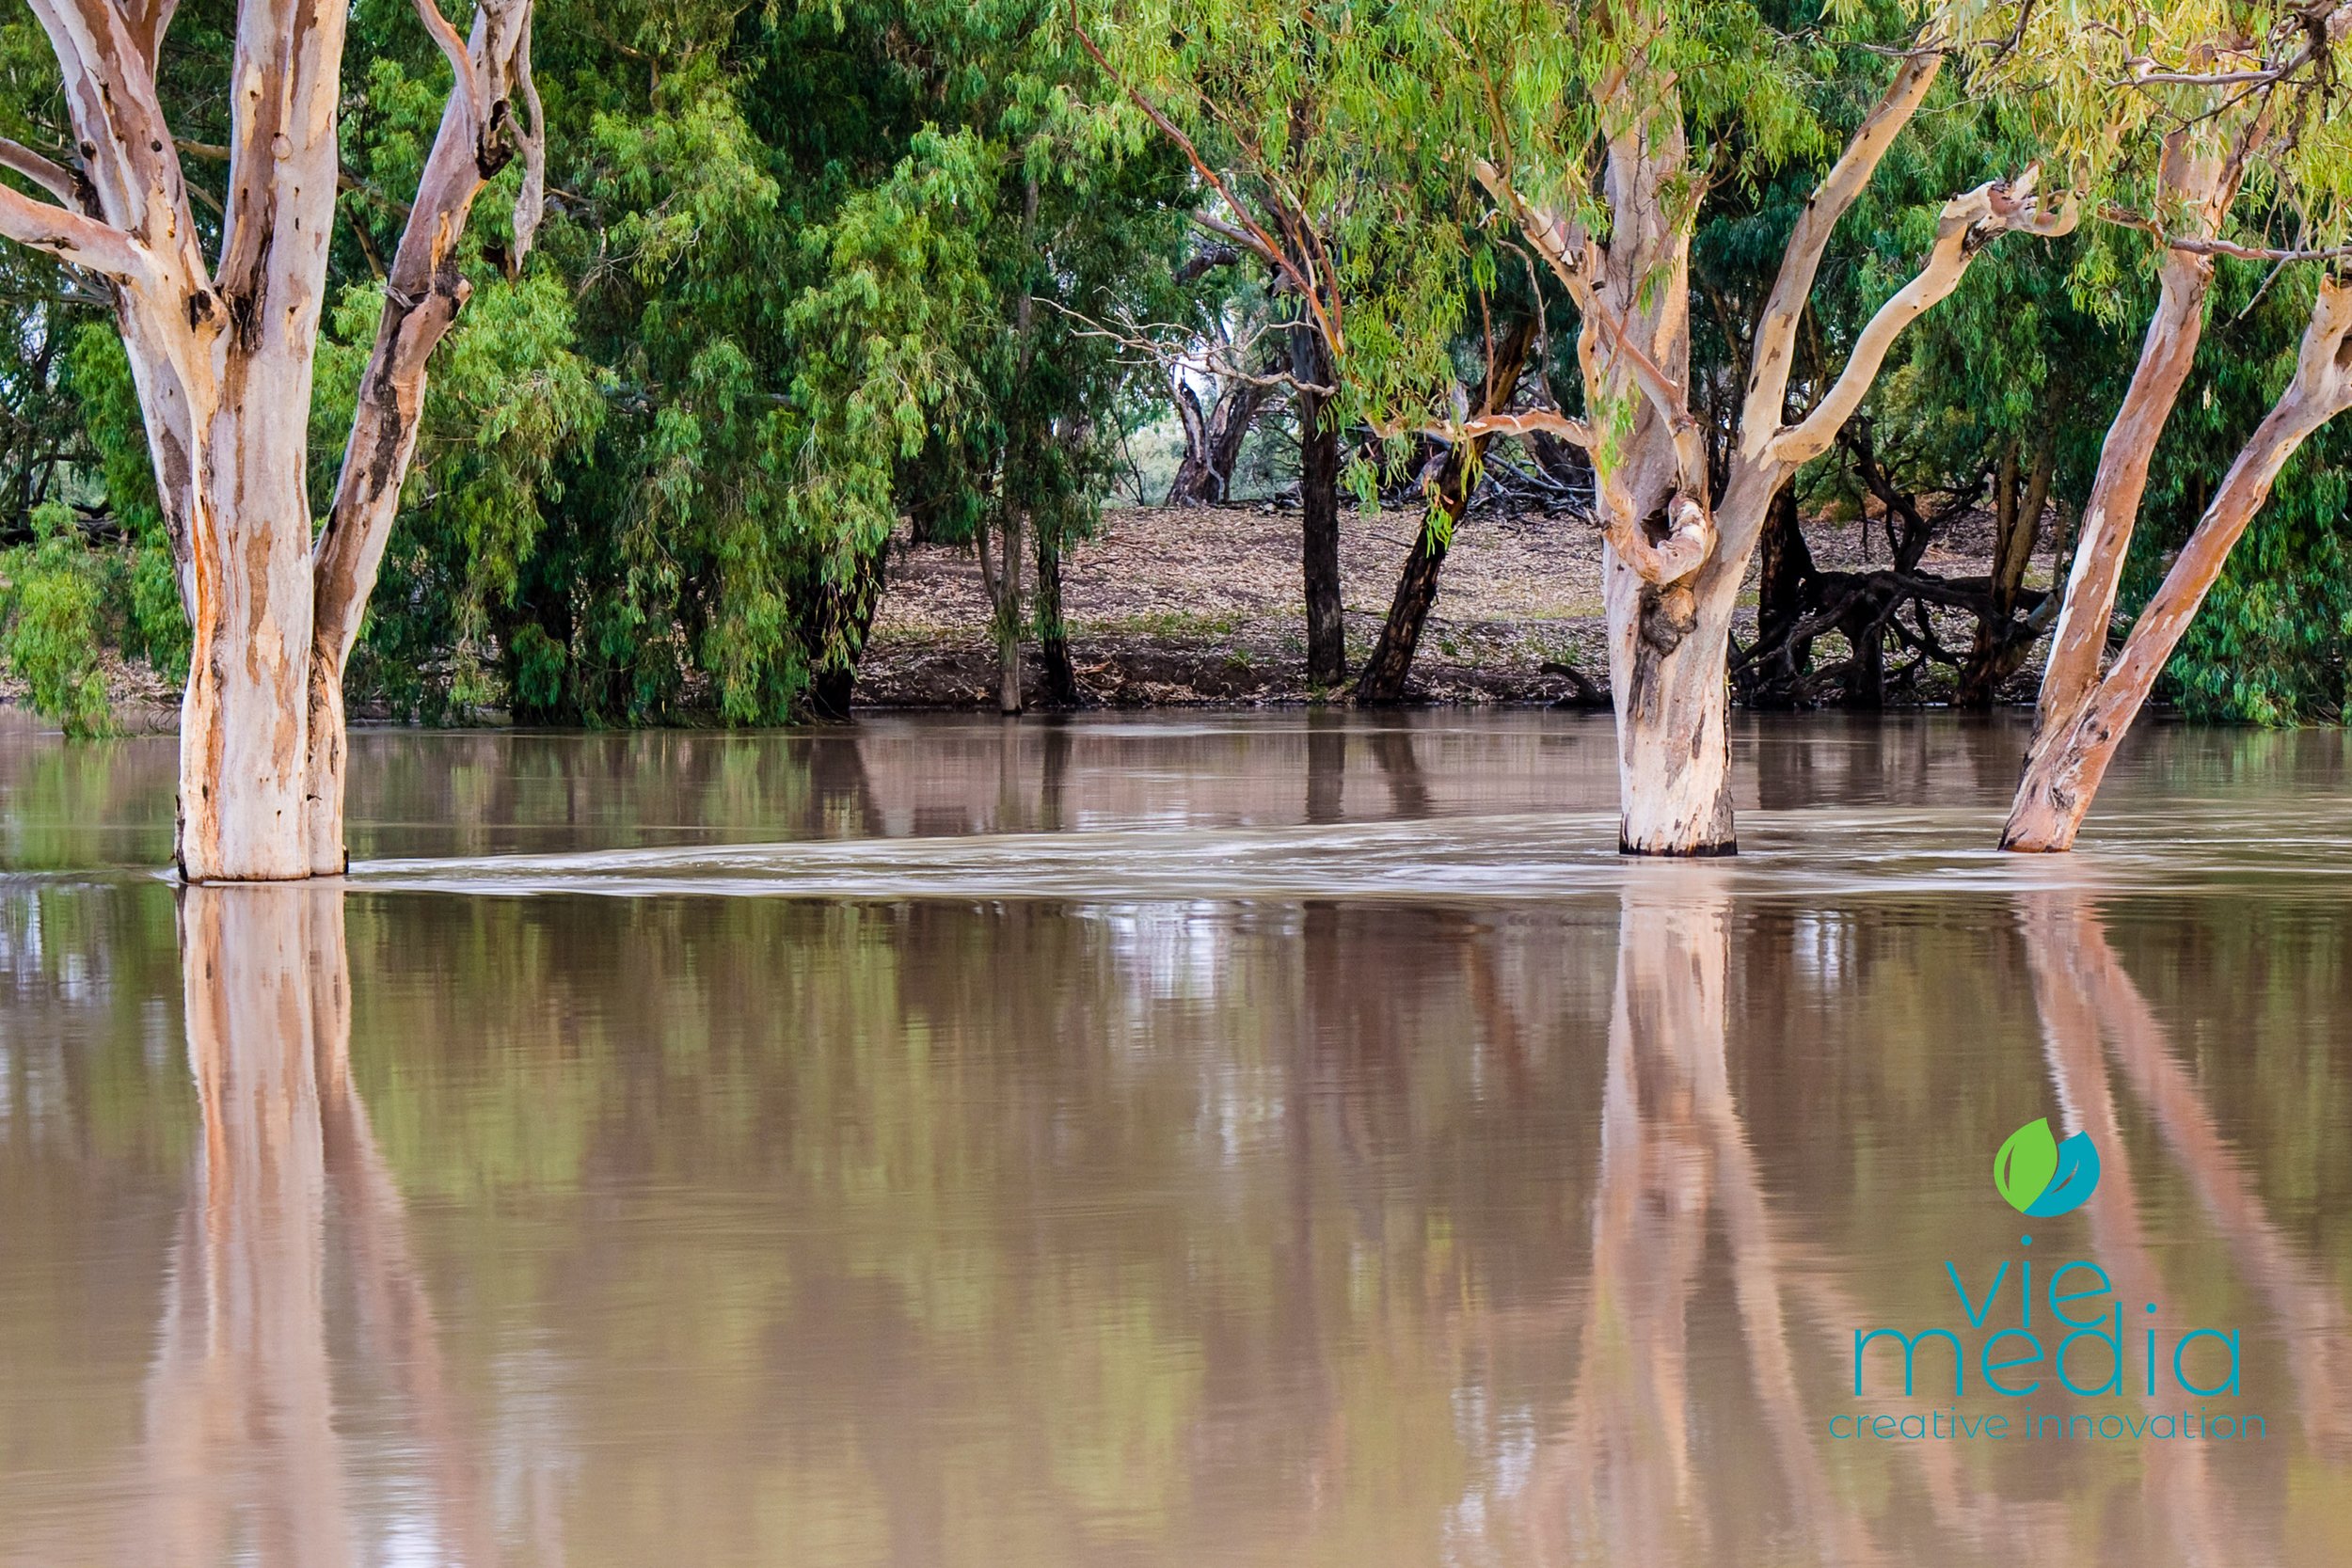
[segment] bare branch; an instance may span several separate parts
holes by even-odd
[[[2352,259],[2352,245],[2314,248],[2252,246],[2219,239],[2169,233],[2157,220],[2110,202],[2102,206],[2098,215],[2104,221],[2150,234],[2172,249],[2190,255],[2222,257],[2256,261],[2283,262]]]
[[[0,186],[0,234],[92,272],[133,283],[149,279],[155,270],[149,253],[127,232],[78,212],[39,201],[10,187]]]
[[[1595,442],[1593,432],[1586,421],[1549,409],[1531,409],[1522,411],[1479,415],[1450,427],[1436,427],[1424,432],[1433,438],[1444,440],[1471,439],[1495,436],[1526,436],[1541,431],[1589,451]]]
[[[452,66],[455,81],[455,89],[465,102],[469,118],[478,125],[486,120],[485,107],[481,101],[481,87],[474,63],[465,40],[438,8],[437,0],[412,0],[418,14],[437,45]]]
[[[1800,425],[1780,431],[1764,450],[1769,460],[1791,468],[1826,451],[1877,378],[1892,344],[1905,327],[1957,287],[1974,256],[2001,233],[2015,230],[2053,237],[2072,231],[2078,218],[2077,205],[2070,193],[2054,211],[2044,209],[2033,191],[2039,169],[2030,168],[2013,182],[1992,182],[1950,200],[1942,211],[1934,249],[1923,269],[1878,310],[1857,340],[1844,370],[1826,395]]]
[[[1249,215],[1220,176],[1211,168],[1191,138],[1164,112],[1119,73],[1082,25],[1076,0],[1069,0],[1069,20],[1073,34],[1098,67],[1121,93],[1183,151],[1195,169],[1241,222],[1257,243],[1254,247],[1294,283],[1313,316],[1327,345],[1337,356],[1344,347],[1311,280],[1297,268],[1269,233]]]
[[[517,119],[514,126],[523,164],[523,173],[512,217],[513,244],[506,269],[510,277],[516,277],[532,246],[546,206],[545,150],[546,129],[545,113],[532,68],[532,32],[533,12],[525,7],[514,55],[514,78],[528,114],[528,125]]]
[[[1930,92],[1944,61],[1941,53],[1906,55],[1883,94],[1807,202],[1788,241],[1776,280],[1757,327],[1742,417],[1742,435],[1760,443],[1777,433],[1785,417],[1788,383],[1794,364],[1794,339],[1834,229],[1869,183],[1884,155]]]
[[[357,634],[417,440],[430,356],[472,293],[458,264],[458,249],[475,200],[512,153],[500,138],[512,134],[521,142],[526,163],[522,199],[544,201],[544,186],[531,166],[542,124],[529,72],[530,8],[528,0],[484,0],[475,12],[470,59],[447,104],[421,173],[416,199],[386,274],[384,308],[371,358],[360,381],[355,419],[327,520],[314,546],[313,672],[332,672],[336,682]],[[531,109],[531,125],[519,125],[502,95],[476,113],[482,85],[515,85]],[[518,207],[515,250],[507,259],[508,270],[518,267],[536,220]],[[313,701],[340,704],[340,689],[314,692]],[[434,0],[417,0],[429,11]]]
[[[1281,257],[1263,244],[1255,232],[1203,213],[1195,212],[1189,214],[1190,221],[1196,226],[1250,252],[1267,264],[1279,269],[1283,264]]]
[[[1262,324],[1238,339],[1204,341],[1194,328],[1172,323],[1140,322],[1122,309],[1116,325],[1106,325],[1047,297],[1036,300],[1072,323],[1075,336],[1109,341],[1142,356],[1131,363],[1151,363],[1168,372],[1188,371],[1216,379],[1273,389],[1301,391],[1326,398],[1338,396],[1339,388],[1305,378],[1287,369],[1270,373],[1250,371],[1246,365],[1256,344],[1270,332],[1288,332],[1294,324]],[[1170,340],[1197,347],[1170,348]]]
[[[79,198],[72,174],[55,162],[12,140],[0,137],[0,166],[46,189],[62,203],[78,210]]]

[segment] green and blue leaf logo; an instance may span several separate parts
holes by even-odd
[[[2022,1213],[2038,1217],[2060,1216],[2080,1207],[2095,1192],[2101,1170],[2098,1150],[2087,1133],[2077,1132],[2060,1141],[2054,1136],[2047,1118],[2040,1118],[2017,1130],[2003,1143],[1995,1157],[1994,1172],[1996,1186],[2004,1199]]]

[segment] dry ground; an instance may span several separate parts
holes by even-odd
[[[1106,512],[1103,535],[1075,549],[1063,569],[1073,663],[1090,698],[1115,705],[1285,702],[1307,699],[1297,514],[1263,506],[1193,510],[1132,508]],[[1597,531],[1567,515],[1473,515],[1458,528],[1407,691],[1414,700],[1443,702],[1550,702],[1574,699],[1579,683],[1556,670],[1565,664],[1602,688],[1607,684]],[[993,704],[994,662],[986,596],[969,546],[914,546],[903,534],[894,541],[885,592],[857,685],[858,701],[877,706],[963,706]],[[1349,509],[1342,517],[1343,592],[1351,668],[1371,651],[1421,519],[1418,511],[1364,515]],[[1822,567],[1885,564],[1889,551],[1875,524],[1812,521],[1806,534]],[[1923,562],[1925,571],[1950,576],[1983,572],[1990,546],[1989,518],[1961,523]],[[2051,562],[2038,557],[2033,580],[2046,584]]]
[[[1064,567],[1073,660],[1089,699],[1116,705],[1284,703],[1308,700],[1296,512],[1259,504],[1196,510],[1129,508],[1106,512],[1103,534],[1075,549]],[[1562,666],[1606,689],[1598,533],[1570,515],[1478,513],[1459,526],[1406,692],[1411,700],[1446,703],[1574,703],[1584,689]],[[903,532],[893,541],[887,581],[855,697],[870,706],[962,707],[993,705],[995,674],[986,597],[969,547],[913,545]],[[1421,518],[1417,510],[1364,515],[1350,508],[1342,516],[1343,586],[1351,669],[1370,652]],[[176,685],[140,665],[109,658],[104,673],[120,727],[167,731],[176,722]],[[1820,565],[1846,569],[1887,562],[1888,549],[1875,524],[1809,521],[1806,535]],[[1942,576],[1982,573],[1990,547],[1990,519],[1973,517],[1953,527],[1922,564]],[[2030,700],[2037,667],[2028,665],[2010,692]],[[22,703],[20,684],[0,674],[0,703]],[[2046,586],[2052,566],[2047,546],[2028,580]],[[1741,636],[1753,630],[1753,610],[1742,612]],[[1966,633],[1947,626],[1947,641]]]

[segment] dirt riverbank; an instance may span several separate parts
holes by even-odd
[[[1073,660],[1089,699],[1113,705],[1283,703],[1308,700],[1296,514],[1263,507],[1189,510],[1128,508],[1105,513],[1104,532],[1071,554],[1063,571]],[[1607,683],[1598,533],[1571,515],[1474,515],[1458,529],[1407,689],[1407,700],[1437,703],[1568,702]],[[970,547],[914,545],[904,535],[894,541],[887,583],[857,685],[857,702],[876,707],[981,707],[994,705],[995,654],[987,635],[989,606]],[[1371,651],[1421,520],[1419,512],[1361,513],[1343,513],[1341,560],[1350,667]],[[1809,522],[1807,540],[1820,567],[1851,570],[1887,563],[1886,544],[1872,523]],[[1945,576],[1984,572],[1990,550],[1989,522],[1965,519],[1930,552],[1921,569]],[[2046,585],[2053,564],[2045,548],[2028,580]],[[2030,700],[2035,666],[2030,664],[2010,693]],[[1753,582],[1737,635],[1753,634]]]

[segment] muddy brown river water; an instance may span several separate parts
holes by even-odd
[[[1991,853],[2024,732],[1943,717],[1747,721],[1736,736],[1743,854],[1697,866],[1620,861],[1607,719],[1540,713],[1332,717],[1288,713],[1021,722],[910,718],[768,735],[362,734],[354,741],[353,875],[339,886],[180,891],[151,870],[168,854],[171,744],[0,734],[0,1564],[2344,1564],[2352,1544],[2352,737],[2154,726],[2130,743],[2074,857],[2020,861]],[[2037,1118],[2096,1148],[2096,1191],[2069,1213],[2021,1215],[1995,1188],[1994,1151]]]

